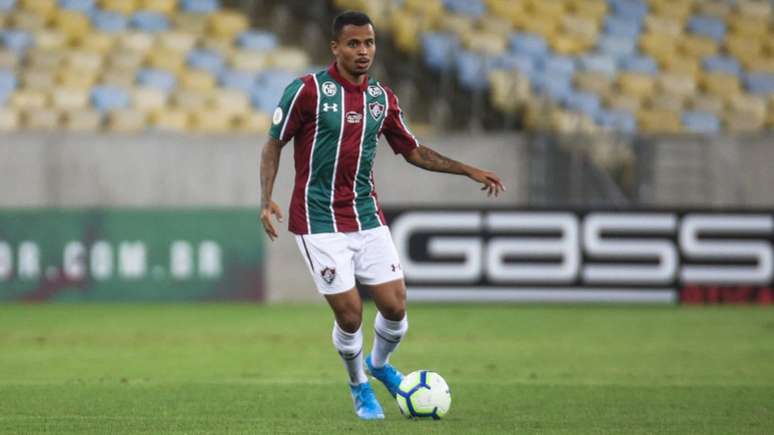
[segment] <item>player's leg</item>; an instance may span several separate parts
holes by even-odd
[[[318,291],[325,297],[333,312],[335,319],[332,334],[332,341],[343,362],[348,374],[350,391],[358,417],[362,419],[384,419],[383,411],[371,388],[363,368],[362,300],[355,289],[354,271],[352,261],[353,253],[346,235],[338,233],[296,236],[297,243],[311,273]]]

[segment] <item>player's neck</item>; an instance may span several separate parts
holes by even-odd
[[[357,86],[361,85],[365,79],[366,75],[364,74],[357,75],[353,75],[340,65],[337,60],[336,65],[337,71],[342,78],[351,83]]]

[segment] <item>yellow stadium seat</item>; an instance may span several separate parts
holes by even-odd
[[[149,66],[160,69],[166,70],[176,75],[180,73],[185,68],[186,62],[185,53],[183,53],[166,49],[154,49],[149,52],[146,62]]]
[[[87,71],[98,71],[103,68],[104,58],[100,53],[83,50],[74,50],[68,52],[65,62],[66,65],[73,69],[77,69]]]
[[[611,91],[613,92],[603,95],[603,99],[607,107],[614,109],[628,110],[633,113],[636,113],[642,105],[641,98],[634,95],[621,94],[621,93],[614,90]]]
[[[530,87],[530,83],[528,79],[512,71],[496,70],[491,72],[489,76],[490,90],[490,98],[494,106],[500,110],[507,113],[512,113],[521,108],[532,96]]]
[[[444,12],[444,7],[441,0],[405,0],[405,7],[410,11],[415,14],[434,16],[441,16]]]
[[[20,57],[16,52],[2,48],[0,48],[0,68],[11,69],[15,69],[19,65],[20,61]]]
[[[674,18],[683,21],[692,13],[693,7],[693,2],[689,1],[679,1],[671,0],[657,1],[651,0],[649,4],[650,6],[650,14],[655,15],[664,16]]]
[[[33,48],[27,54],[26,65],[28,69],[44,69],[55,70],[61,66],[65,61],[66,53],[65,51],[56,49],[45,49]]]
[[[99,130],[102,128],[103,120],[102,114],[96,111],[88,109],[77,109],[66,111],[63,116],[63,125],[66,130],[72,132],[94,132]]]
[[[563,16],[567,11],[566,4],[562,1],[531,0],[526,0],[526,9],[533,12],[536,16],[559,17]]]
[[[761,0],[736,0],[736,7],[740,14],[752,17],[770,17],[772,14],[772,6],[769,1]]]
[[[138,87],[131,90],[132,106],[136,109],[143,112],[155,112],[161,110],[167,106],[168,96],[166,93],[160,90],[151,88]]]
[[[22,111],[22,120],[23,118],[25,128],[30,130],[49,131],[56,130],[59,126],[61,118],[61,112],[48,108],[43,108],[41,109],[30,109]]]
[[[139,6],[140,9],[154,11],[159,12],[163,14],[172,14],[176,9],[177,4],[177,0],[141,0]]]
[[[111,131],[124,133],[139,132],[145,130],[147,126],[147,115],[141,111],[133,109],[121,109],[108,113],[107,118],[107,128]]]
[[[645,27],[648,33],[655,34],[666,35],[673,38],[679,36],[683,33],[683,21],[672,17],[652,15],[645,16]]]
[[[581,35],[566,33],[561,33],[550,36],[549,43],[553,50],[562,55],[578,55],[586,51],[593,45],[592,41],[585,39],[585,36]]]
[[[679,113],[685,108],[685,99],[683,96],[670,94],[656,94],[646,100],[646,106],[654,110],[661,110]]]
[[[200,70],[184,70],[180,77],[180,83],[183,88],[195,91],[206,92],[216,88],[216,78],[208,72]]]
[[[227,10],[222,10],[209,15],[208,31],[217,38],[231,38],[240,33],[248,29],[249,23],[246,15],[239,12]]]
[[[144,32],[132,31],[121,34],[118,38],[118,44],[122,51],[130,51],[140,53],[146,53],[152,49],[155,43],[154,38],[150,33]]]
[[[642,132],[658,134],[672,134],[681,132],[681,120],[679,114],[668,110],[664,110],[642,109],[636,115],[639,128]]]
[[[575,133],[580,131],[581,127],[581,115],[576,113],[561,109],[553,109],[550,114],[550,126],[551,130],[561,133]]]
[[[113,69],[134,70],[138,69],[144,62],[146,55],[142,53],[129,51],[125,52],[115,52],[108,54],[106,65]]]
[[[278,48],[270,53],[270,63],[272,67],[298,72],[308,68],[309,64],[309,58],[307,53],[301,49],[291,48]]]
[[[770,110],[768,113],[766,123],[766,128],[770,130],[774,130],[774,110]]]
[[[526,19],[524,23],[520,26],[523,30],[539,34],[545,38],[549,38],[558,32],[559,24],[556,16],[546,15],[548,16],[538,16],[533,19]]]
[[[748,113],[742,112],[732,112],[726,112],[722,117],[723,125],[726,130],[732,133],[751,133],[761,131],[765,125],[765,118],[760,118],[750,117]]]
[[[65,87],[84,88],[88,88],[95,84],[98,78],[98,73],[95,71],[83,71],[76,69],[65,68],[58,71],[58,80],[59,84]]]
[[[599,24],[591,19],[584,17],[572,15],[565,15],[560,19],[561,27],[564,32],[576,35],[579,35],[586,40],[595,40],[599,30]]]
[[[45,49],[64,49],[68,43],[68,37],[63,33],[47,29],[36,32],[36,48]]]
[[[234,119],[233,115],[216,110],[209,109],[211,110],[196,111],[191,114],[191,127],[193,131],[201,133],[226,133],[230,131],[234,128]]]
[[[56,81],[56,76],[54,71],[50,70],[30,70],[21,75],[21,81],[23,86],[28,89],[35,90],[41,90],[47,92],[55,87]]]
[[[769,33],[769,19],[764,16],[752,16],[746,15],[732,14],[727,17],[727,20],[731,33],[738,36],[743,36],[762,39]]]
[[[677,48],[673,37],[665,34],[655,33],[646,33],[640,37],[639,43],[640,49],[660,63],[662,63],[677,56]]]
[[[267,68],[270,62],[270,58],[269,54],[248,50],[237,50],[234,51],[230,60],[231,66],[235,69],[245,71],[257,72]]]
[[[465,47],[469,50],[487,55],[494,56],[502,54],[506,50],[507,42],[504,36],[491,33],[478,32],[474,32],[466,36],[463,41]]]
[[[136,74],[133,70],[111,69],[106,69],[99,74],[99,84],[128,88],[132,87],[135,83],[136,79]]]
[[[95,52],[106,55],[115,47],[117,39],[116,35],[100,32],[92,32],[81,37],[75,38],[72,42],[74,46],[84,50]]]
[[[611,77],[606,74],[602,73],[588,71],[586,72],[580,72],[575,74],[573,78],[576,87],[581,90],[602,95],[607,93],[612,90],[613,81]]]
[[[10,106],[20,110],[43,109],[47,107],[49,102],[48,99],[48,95],[45,91],[20,88],[16,90],[11,96],[10,101]]]
[[[57,7],[57,0],[22,0],[19,2],[22,9],[29,11],[44,17],[49,17],[56,11]]]
[[[236,127],[239,131],[251,133],[266,133],[271,125],[271,120],[267,114],[260,112],[251,112],[246,114],[237,116],[236,119]]]
[[[727,35],[727,36],[724,42],[724,46],[727,51],[737,57],[742,58],[761,57],[763,45],[759,38],[740,35]]]
[[[182,13],[176,13],[171,16],[172,27],[177,31],[185,32],[197,35],[203,35],[207,28],[207,15],[202,14],[188,13],[180,12]]]
[[[494,34],[506,39],[513,31],[513,24],[508,20],[500,16],[495,16],[490,14],[482,17],[479,19],[477,27],[485,33]]]
[[[88,16],[79,12],[62,9],[57,11],[53,19],[53,27],[68,36],[68,40],[77,40],[86,37],[86,35],[91,33],[91,24]]]
[[[728,97],[741,93],[741,89],[738,77],[732,74],[717,72],[713,72],[711,73],[707,73],[702,76],[700,81],[702,89],[705,93]]]
[[[753,57],[748,59],[742,59],[742,64],[748,71],[753,72],[774,74],[774,57]]]
[[[248,96],[242,92],[234,90],[219,90],[213,93],[209,102],[210,107],[221,112],[233,115],[238,115],[250,112],[250,102]]]
[[[441,17],[439,21],[439,30],[451,32],[462,38],[466,35],[474,31],[474,24],[472,20],[465,16],[452,14],[448,14]],[[405,15],[396,14],[392,20],[399,20]]]
[[[420,31],[420,24],[418,18],[407,13],[399,13],[395,12],[391,17],[390,23],[393,35],[393,39],[396,45],[402,50],[409,53],[416,53],[419,48],[418,36]]]
[[[576,15],[585,17],[594,20],[598,23],[602,21],[602,18],[607,14],[607,4],[605,1],[595,0],[572,0],[567,3],[567,7],[570,12]]]
[[[130,15],[138,9],[138,5],[136,0],[100,0],[100,5],[103,9],[120,13],[124,15]]]
[[[699,58],[717,54],[719,48],[717,44],[713,39],[706,37],[694,35],[686,35],[677,39],[678,49],[679,51],[691,57]]]
[[[673,57],[664,59],[661,64],[662,69],[666,72],[682,74],[697,78],[701,70],[701,66],[697,58],[683,56],[677,55]]]
[[[695,94],[697,89],[697,84],[695,79],[690,75],[675,73],[663,73],[658,76],[658,86],[661,92],[669,94],[684,96],[689,96]]]
[[[194,48],[198,41],[198,37],[194,34],[183,32],[171,31],[173,32],[165,32],[158,35],[157,40],[162,48],[178,52],[187,52]]]
[[[208,93],[183,89],[185,90],[178,90],[174,92],[171,98],[171,102],[173,106],[189,112],[198,111],[202,111],[208,108]]]
[[[638,73],[626,72],[619,75],[617,83],[622,92],[642,98],[650,95],[654,92],[655,86],[655,81],[654,77],[644,74]]]
[[[766,115],[766,101],[760,97],[748,94],[738,94],[729,97],[727,100],[730,111],[734,112],[747,114],[748,117],[763,120]]]
[[[724,112],[725,102],[722,97],[715,95],[697,94],[689,99],[688,105],[692,110],[712,113],[716,115],[720,115]]]
[[[80,88],[72,88],[58,87],[51,92],[53,106],[58,109],[65,111],[85,109],[89,105],[90,97],[88,89]]]
[[[42,15],[32,11],[22,10],[17,10],[8,15],[7,19],[8,27],[12,27],[29,31],[38,32],[46,28],[47,17],[53,13],[53,11],[47,14]]]
[[[14,131],[19,129],[20,123],[20,116],[18,111],[14,109],[0,106],[0,132],[9,132]]]
[[[231,40],[227,39],[209,37],[204,39],[201,44],[202,48],[213,51],[218,53],[226,58],[231,57],[235,51],[236,48]]]
[[[189,127],[189,114],[187,111],[180,109],[173,109],[167,108],[167,109],[156,111],[151,116],[151,124],[155,129],[163,131],[170,131],[181,132],[186,131]]]
[[[723,19],[730,14],[732,7],[731,2],[719,1],[701,1],[696,4],[696,10],[697,14],[702,15],[706,15],[715,17]]]

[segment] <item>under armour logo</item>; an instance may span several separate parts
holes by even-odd
[[[337,112],[338,112],[338,105],[335,103],[331,104],[327,103],[324,103],[323,106],[323,111],[326,112],[330,111]]]
[[[396,272],[396,271],[401,269],[401,268],[400,264],[390,264],[392,272]]]

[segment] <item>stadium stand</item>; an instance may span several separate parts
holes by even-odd
[[[473,93],[487,91],[491,105],[503,113],[523,113],[527,128],[579,132],[612,131],[634,134],[753,132],[774,128],[774,19],[771,2],[764,0],[457,0],[335,0],[339,9],[358,9],[383,19],[376,24],[388,28],[396,46],[407,53],[420,55],[425,65],[438,74],[452,74],[463,89]]]
[[[32,130],[101,131],[132,132],[154,130],[219,133],[226,132],[263,132],[269,128],[269,117],[285,85],[310,68],[308,55],[301,50],[281,46],[275,33],[249,27],[249,19],[244,13],[222,7],[218,0],[0,0],[0,131]]]

